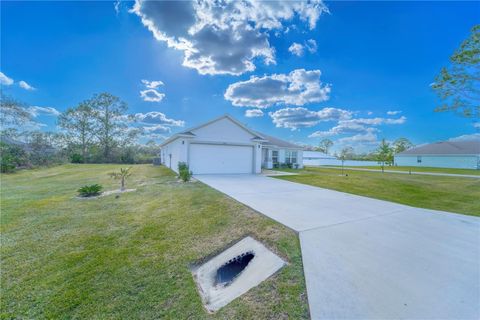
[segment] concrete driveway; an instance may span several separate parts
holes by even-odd
[[[453,319],[480,319],[480,218],[438,211],[421,209],[267,177],[254,175],[198,175],[197,179],[298,232],[300,237],[310,311],[313,319],[330,319],[334,318],[367,319],[405,318],[426,319],[448,318]]]

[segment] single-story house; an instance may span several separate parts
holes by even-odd
[[[338,161],[336,157],[317,151],[310,151],[304,150],[303,153],[303,165],[308,166],[332,165],[336,165]]]
[[[291,164],[295,167],[302,168],[302,148],[291,143],[252,130],[229,115],[225,115],[190,129],[178,133],[167,139],[161,144],[160,156],[162,164],[177,172],[179,162],[185,162],[194,174],[225,174],[260,173],[262,168],[273,168],[281,164]]]
[[[449,168],[480,169],[480,140],[470,140],[468,141],[447,141],[428,144],[412,148],[395,155],[395,165],[402,166],[442,167]]]

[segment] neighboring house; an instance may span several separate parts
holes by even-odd
[[[439,142],[415,147],[395,155],[395,164],[399,166],[412,166],[435,167],[453,168],[476,169],[480,169],[480,140],[471,140],[469,141],[451,141]]]
[[[188,164],[191,171],[195,174],[228,174],[251,173],[260,173],[262,168],[273,168],[275,164],[284,163],[298,164],[302,168],[302,148],[276,138],[268,136],[250,129],[229,115],[225,115],[198,126],[176,134],[166,140],[160,145],[161,149],[160,154],[162,164],[177,172],[179,162],[184,162]]]
[[[303,153],[303,165],[306,166],[343,166],[341,165],[348,166],[374,166],[378,165],[378,161],[354,160],[346,160],[342,162],[342,160],[330,155],[325,155],[327,154],[317,151],[309,151],[305,150]]]
[[[336,157],[317,151],[305,151],[307,150],[303,151],[303,165],[308,166],[317,166],[329,164],[336,163],[337,159]]]

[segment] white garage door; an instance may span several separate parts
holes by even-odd
[[[248,173],[252,173],[253,169],[253,146],[222,145],[200,144],[190,144],[189,157],[190,170],[195,174],[225,174]]]

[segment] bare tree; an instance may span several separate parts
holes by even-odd
[[[322,153],[328,154],[328,150],[333,146],[333,142],[329,139],[325,138],[327,139],[322,139],[319,143],[319,151],[324,152]]]
[[[342,161],[342,175],[344,175],[344,161],[353,155],[353,148],[351,147],[346,147],[342,149],[340,153],[340,158]]]
[[[3,130],[8,125],[12,125],[19,126],[32,121],[32,113],[28,112],[26,104],[17,100],[10,96],[4,95],[2,91],[0,91],[0,124]]]

